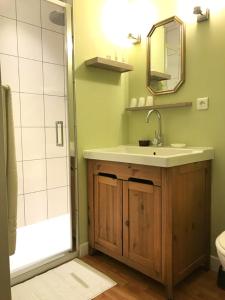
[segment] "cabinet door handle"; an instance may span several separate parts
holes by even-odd
[[[126,220],[125,223],[126,226],[129,226],[129,220]]]
[[[56,126],[56,146],[62,147],[64,146],[64,142],[63,127],[63,121],[57,121],[55,122]]]

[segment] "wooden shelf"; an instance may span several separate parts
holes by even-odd
[[[115,71],[120,73],[132,71],[133,70],[133,66],[126,63],[121,62],[99,57],[95,57],[91,59],[85,61],[86,66],[91,67],[99,68],[109,70]]]
[[[171,79],[171,75],[169,74],[164,73],[156,71],[151,71],[151,80],[160,81],[167,80]]]
[[[158,109],[162,109],[179,108],[190,107],[192,106],[192,102],[179,102],[181,103],[167,104],[163,104],[150,106],[134,107],[129,107],[125,109],[128,111],[139,111],[143,110]]]

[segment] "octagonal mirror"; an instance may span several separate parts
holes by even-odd
[[[185,44],[184,37],[184,23],[178,18],[174,16],[153,25],[147,37],[148,44],[147,53],[147,87],[153,95],[157,95],[171,93],[175,93],[184,81],[185,77],[184,72],[185,65],[184,64],[184,48]]]

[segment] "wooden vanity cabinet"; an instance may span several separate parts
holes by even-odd
[[[210,161],[199,162],[170,168],[164,168],[115,162],[92,160],[88,160],[88,188],[89,210],[89,245],[91,254],[98,250],[140,271],[167,286],[167,293],[168,299],[173,299],[173,287],[199,266],[209,266],[210,216]]]
[[[123,181],[123,256],[128,260],[134,263],[143,271],[154,279],[161,279],[161,269],[162,265],[161,260],[162,255],[161,254],[162,245],[161,240],[162,235],[161,212],[161,188],[151,184],[128,181]]]
[[[122,255],[122,190],[122,181],[104,176],[94,175],[94,229],[95,245],[97,245],[102,249],[104,249],[115,255]]]

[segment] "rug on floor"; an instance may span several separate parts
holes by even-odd
[[[78,259],[71,261],[25,282],[12,287],[12,300],[90,300],[116,285],[116,282],[111,279],[107,276]]]

